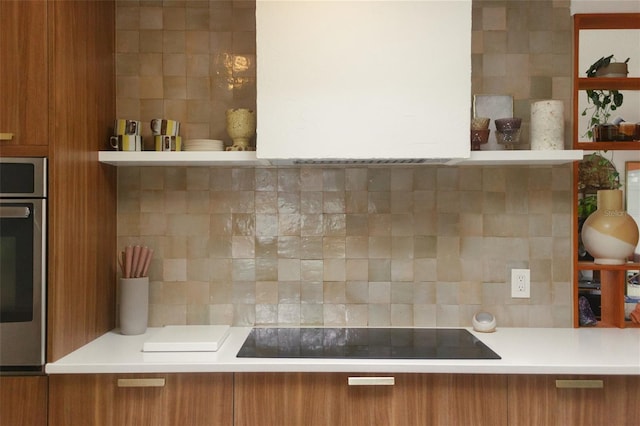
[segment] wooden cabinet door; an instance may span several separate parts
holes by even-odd
[[[202,426],[232,425],[232,393],[233,379],[232,374],[199,374],[102,374],[50,375],[49,426],[66,425],[106,425],[121,426],[132,425],[166,426],[181,425]]]
[[[563,426],[572,425],[589,426],[616,425],[614,426],[637,425],[640,420],[640,377],[634,376],[571,376],[531,375],[515,375],[508,378],[508,398],[509,424],[518,426],[535,425],[554,425]]]
[[[2,376],[0,379],[0,426],[37,426],[46,425],[47,413],[47,376]]]
[[[498,426],[507,424],[507,400],[506,377],[482,375],[381,374],[374,377],[394,378],[395,385],[348,385],[349,375],[340,373],[235,373],[234,408],[235,426],[264,425],[353,425],[396,425],[400,426],[421,425],[461,425],[466,424]],[[372,376],[354,375],[359,378]]]
[[[2,27],[0,33],[0,131],[3,135],[0,146],[4,155],[11,150],[5,148],[17,145],[47,145],[48,123],[47,44],[47,1],[1,0],[0,5],[0,20]],[[7,134],[13,134],[12,139],[7,139]]]

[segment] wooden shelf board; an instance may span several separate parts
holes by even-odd
[[[607,77],[599,78],[594,78],[582,77],[578,78],[577,87],[578,90],[600,89],[607,90],[640,90],[640,78],[635,77],[617,78],[611,78]]]
[[[624,142],[620,141],[608,142],[597,142],[579,141],[575,143],[575,148],[582,150],[606,151],[613,150],[640,150],[640,141]]]
[[[626,264],[618,265],[609,265],[595,264],[594,262],[590,262],[580,261],[577,265],[578,270],[610,270],[619,271],[632,270],[636,270],[640,269],[640,263],[628,262]]]

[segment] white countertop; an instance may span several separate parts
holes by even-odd
[[[499,328],[493,333],[479,333],[467,329],[503,358],[499,360],[454,360],[298,359],[236,358],[237,353],[250,331],[251,327],[232,327],[230,333],[218,352],[142,352],[143,343],[161,328],[149,328],[145,334],[134,336],[123,336],[116,330],[109,332],[57,361],[46,365],[46,373],[51,374],[103,373],[151,373],[194,372],[331,372],[426,373],[530,374],[581,374],[640,375],[640,329],[568,328]]]

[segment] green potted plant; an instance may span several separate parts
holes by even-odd
[[[586,116],[591,113],[586,133],[582,136],[587,136],[590,140],[601,141],[615,140],[616,134],[614,125],[608,123],[611,113],[621,106],[624,98],[622,93],[615,89],[586,89],[588,105],[583,111],[581,115]],[[592,64],[586,72],[587,78],[604,77],[626,77],[629,58],[623,62],[612,62],[614,59],[613,55],[601,58]]]

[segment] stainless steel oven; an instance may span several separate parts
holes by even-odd
[[[47,167],[46,158],[6,158],[0,158],[0,373],[31,372],[42,372],[45,361],[46,255],[46,219]]]

